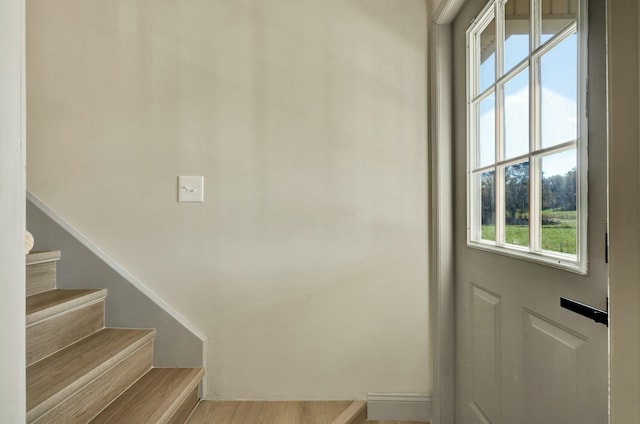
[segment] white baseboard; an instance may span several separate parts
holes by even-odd
[[[372,393],[367,395],[367,414],[368,420],[383,421],[387,420],[394,421],[431,421],[432,417],[432,400],[430,395],[413,393]]]

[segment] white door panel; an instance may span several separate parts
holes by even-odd
[[[605,261],[604,239],[606,231],[606,161],[605,18],[603,1],[591,1],[589,13],[589,235],[589,274],[585,276],[518,259],[470,248],[466,244],[466,45],[465,32],[473,20],[486,4],[486,0],[468,0],[453,24],[454,76],[454,218],[456,313],[456,423],[461,424],[539,424],[602,424],[607,422],[607,344],[608,328],[560,307],[560,297],[565,296],[606,310],[607,286],[607,265]]]
[[[471,407],[474,414],[485,422],[497,422],[501,411],[500,397],[501,343],[501,301],[500,296],[472,283],[469,290],[470,300],[470,306],[471,368],[472,400]]]

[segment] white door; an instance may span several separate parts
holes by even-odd
[[[575,299],[603,310],[607,309],[607,268],[605,252],[607,182],[606,177],[605,6],[603,1],[590,1],[588,12],[588,98],[586,102],[588,113],[588,274],[584,275],[555,267],[493,252],[467,247],[467,128],[482,128],[482,121],[467,126],[467,30],[486,5],[488,0],[468,0],[453,23],[454,133],[454,237],[456,310],[456,424],[520,424],[531,423],[562,424],[602,424],[608,421],[607,326],[560,307],[560,297]],[[509,211],[506,203],[511,195],[506,187],[496,195],[494,220],[504,220],[502,229],[494,228],[495,234],[485,235],[485,215],[481,216],[482,238],[502,237],[513,245],[524,244],[513,235],[515,226],[526,224],[529,218],[542,220],[541,238],[552,238],[545,228],[560,227],[562,208],[535,211],[525,206]],[[568,12],[577,2],[570,0],[539,0],[545,17],[550,3]],[[553,174],[553,160],[544,156],[533,169]],[[562,117],[566,106],[560,97],[551,101],[556,108],[549,114]],[[542,78],[564,78],[557,67],[553,72],[544,69]],[[552,30],[550,24],[541,30],[543,39],[553,38],[544,32],[559,33],[564,25]],[[505,99],[504,114],[514,114],[516,106]],[[503,130],[505,138],[520,131],[517,126]],[[513,172],[497,163],[495,174]],[[506,63],[514,52],[505,50],[504,56],[497,59]],[[513,88],[506,85],[495,92],[497,96],[508,92]],[[498,24],[498,33],[516,29]],[[515,15],[513,7],[525,1],[508,0]],[[552,96],[542,87],[539,96]],[[480,50],[493,41],[489,38],[487,42],[483,39]],[[535,118],[544,121],[545,111]],[[551,248],[564,251],[567,245]],[[533,231],[522,237],[536,237]],[[556,172],[562,177],[566,170]],[[478,56],[484,61],[484,51]],[[483,75],[477,79],[483,85]],[[540,132],[549,130],[543,125]],[[494,185],[501,184],[497,177]],[[549,80],[550,86],[558,82]]]

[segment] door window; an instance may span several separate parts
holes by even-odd
[[[535,261],[581,273],[586,273],[586,245],[587,174],[586,103],[586,29],[580,0],[492,0],[467,30],[468,179],[468,246]]]

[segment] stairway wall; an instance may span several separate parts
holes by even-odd
[[[50,218],[33,203],[27,199],[27,226],[34,235],[36,243],[33,250],[62,250],[62,259],[58,265],[57,288],[105,288],[109,291],[106,303],[106,327],[119,327],[155,328],[157,332],[154,351],[154,367],[203,367],[203,342],[173,317],[150,299],[127,280],[58,224]]]
[[[28,148],[28,189],[196,326],[208,337],[209,399],[363,399],[368,392],[430,392],[431,384],[429,337],[427,111],[427,20],[425,0],[109,0],[31,0],[27,1]],[[204,203],[177,203],[177,175],[204,175]]]

